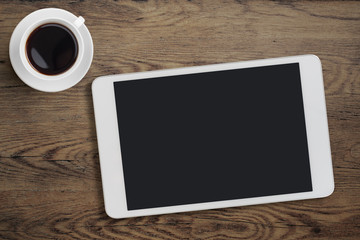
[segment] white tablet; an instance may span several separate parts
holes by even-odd
[[[334,185],[321,63],[315,55],[299,56],[231,63],[99,77],[93,82],[92,89],[106,214],[114,218],[121,218],[268,203],[324,197],[330,195],[334,189]]]

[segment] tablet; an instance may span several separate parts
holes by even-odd
[[[108,215],[114,218],[120,218],[230,207],[324,197],[330,195],[334,189],[334,185],[322,72],[320,59],[313,55],[298,56],[155,71],[99,77],[92,83],[92,88],[105,208]]]

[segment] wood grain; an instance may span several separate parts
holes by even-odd
[[[360,2],[354,1],[223,1],[219,0],[199,1],[106,1],[0,1],[0,239],[338,239],[359,239],[360,235]],[[322,60],[336,189],[329,198],[175,214],[115,220],[107,217],[104,211],[90,85],[96,77],[104,75],[275,57],[309,53],[316,54]],[[31,12],[43,7],[59,7],[84,17],[93,38],[95,50],[93,63],[86,77],[72,89],[58,93],[42,93],[27,87],[16,75],[12,69],[8,55],[8,46],[12,31],[20,20]]]

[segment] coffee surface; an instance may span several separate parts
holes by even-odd
[[[75,62],[78,54],[78,43],[73,33],[69,29],[62,25],[55,23],[50,23],[39,26],[31,33],[26,44],[26,51],[27,57],[31,65],[40,73],[48,75],[55,75],[60,74],[70,69]]]

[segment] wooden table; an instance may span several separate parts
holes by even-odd
[[[190,1],[90,1],[0,1],[0,239],[238,239],[360,239],[360,1],[224,1],[218,0]],[[246,60],[304,54],[316,54],[322,59],[336,189],[331,197],[320,199],[146,217],[116,220],[107,217],[104,211],[91,90],[91,83],[97,76]],[[71,89],[57,93],[43,93],[26,86],[14,73],[8,57],[8,45],[11,34],[17,23],[30,12],[45,7],[59,7],[84,17],[94,40],[94,59],[89,72],[81,82]]]

